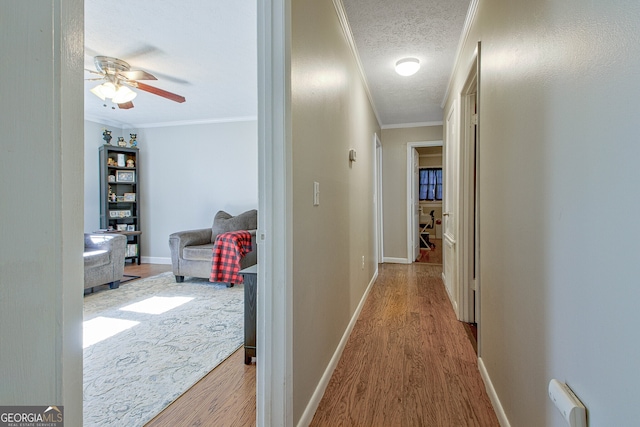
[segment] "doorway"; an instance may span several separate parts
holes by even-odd
[[[407,263],[412,263],[423,257],[423,253],[427,252],[428,242],[436,243],[431,239],[435,239],[436,227],[436,221],[442,217],[437,214],[442,212],[442,201],[438,204],[421,202],[419,194],[420,172],[420,151],[424,152],[423,156],[435,155],[430,159],[439,159],[439,165],[442,169],[442,156],[443,140],[438,141],[431,141],[413,142],[407,144]],[[431,218],[431,209],[434,213],[432,229],[427,227]],[[423,165],[427,166],[430,162],[423,160]],[[440,255],[439,262],[433,262],[442,264],[442,255]],[[440,153],[438,157],[434,148],[438,149]],[[431,254],[427,258],[437,258]],[[433,167],[437,166],[434,162]]]
[[[479,246],[480,242],[479,229],[479,189],[478,185],[479,169],[479,66],[480,44],[478,44],[472,65],[460,95],[461,103],[461,166],[460,170],[461,198],[460,251],[461,263],[459,288],[460,294],[460,320],[470,325],[470,330],[476,341],[478,354],[480,355],[480,344],[478,339],[478,331],[480,320],[480,305]]]

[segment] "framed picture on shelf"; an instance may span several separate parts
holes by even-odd
[[[116,227],[117,231],[127,231],[127,224],[117,224]]]
[[[127,202],[135,202],[136,200],[136,193],[124,193],[124,201]]]
[[[121,218],[130,217],[131,215],[131,211],[129,210],[112,210],[110,211],[109,212],[109,217],[112,218]]]
[[[116,171],[116,182],[123,182],[134,183],[135,181],[135,171],[126,171],[118,170],[120,171]]]
[[[129,224],[128,226],[127,224],[126,231],[135,231],[135,225],[131,224]]]

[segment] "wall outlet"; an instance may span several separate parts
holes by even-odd
[[[365,257],[363,254],[362,258],[361,265],[362,270],[364,270],[365,264]]]

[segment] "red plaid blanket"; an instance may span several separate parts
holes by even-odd
[[[234,283],[237,284],[243,283],[243,276],[237,273],[240,271],[240,260],[248,253],[252,251],[251,234],[247,231],[235,231],[220,234],[216,238],[213,249],[212,266],[210,280],[212,282]]]

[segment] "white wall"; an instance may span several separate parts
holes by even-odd
[[[257,121],[240,121],[234,122],[124,130],[123,135],[127,141],[130,133],[137,133],[140,158],[138,165],[140,177],[140,190],[142,241],[141,253],[143,262],[171,263],[168,243],[169,235],[177,231],[210,227],[217,210],[224,210],[233,215],[257,208],[258,200],[257,156]]]
[[[99,228],[99,170],[98,149],[106,142],[101,138],[104,127],[112,131],[113,142],[121,135],[129,142],[129,133],[136,133],[140,155],[138,167],[140,189],[138,197],[142,211],[141,223],[142,233],[141,253],[143,262],[160,263],[170,263],[168,240],[170,234],[177,231],[210,227],[217,210],[224,210],[233,215],[257,208],[258,193],[257,172],[257,121],[245,121],[149,128],[135,130],[85,121],[85,231],[90,232]]]
[[[552,377],[567,382],[588,409],[590,426],[630,426],[638,424],[637,403],[640,399],[640,344],[637,327],[637,312],[640,305],[640,270],[638,172],[640,146],[637,129],[640,58],[640,3],[633,1],[580,1],[480,0],[477,17],[462,54],[445,112],[461,91],[477,40],[482,40],[480,91],[480,249],[481,309],[480,332],[481,358],[511,426],[566,426],[547,396],[547,384]],[[605,224],[608,232],[598,237],[592,233],[595,224]]]
[[[82,1],[64,0],[44,2],[26,2],[12,0],[0,2],[0,55],[0,92],[3,101],[0,105],[0,120],[2,155],[0,159],[0,236],[0,405],[64,405],[65,425],[82,425],[82,318],[83,276],[82,197],[83,193],[82,66],[83,35]]]

